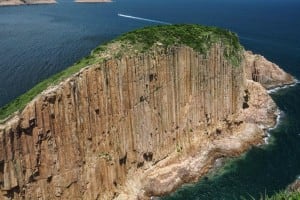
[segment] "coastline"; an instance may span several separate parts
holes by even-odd
[[[284,117],[284,112],[278,109],[278,113],[279,113],[277,116],[276,120],[276,124],[272,127],[268,128],[266,131],[266,137],[264,139],[264,143],[268,145],[269,143],[270,137],[271,139],[271,133],[269,132],[275,129],[279,126],[281,122],[283,117]]]
[[[0,1],[0,7],[13,6],[30,5],[48,4],[54,4],[59,3],[55,0],[44,0],[30,1],[26,2],[19,0],[7,0],[5,1]],[[80,3],[111,3],[114,1],[110,0],[76,0],[73,2]]]
[[[266,137],[264,138],[265,144],[269,144],[269,141],[271,137],[270,131],[271,131],[275,129],[279,126],[283,119],[285,114],[283,111],[278,109],[278,113],[279,113],[276,119],[276,125],[275,123],[274,127],[268,128],[266,131]],[[296,86],[296,84],[297,86],[300,82],[298,79],[294,79],[294,83],[281,85],[277,87],[272,88],[267,90],[268,94],[273,94],[281,90]]]
[[[181,185],[190,183],[194,183],[198,181],[209,173],[213,173],[216,170],[222,168],[226,162],[226,159],[231,158],[237,157],[248,151],[252,146],[268,145],[271,135],[269,131],[276,129],[280,124],[284,116],[284,112],[277,108],[276,112],[276,118],[273,125],[266,127],[262,128],[262,132],[257,131],[252,133],[253,135],[247,139],[243,141],[242,148],[237,149],[231,148],[233,149],[227,150],[220,148],[215,150],[208,154],[207,159],[207,163],[203,165],[206,165],[205,169],[200,172],[198,177],[192,179],[182,184],[178,187],[172,190],[168,193],[158,196],[151,196],[150,199],[159,199],[160,196],[167,195],[177,190]],[[290,84],[286,84],[275,87],[271,89],[266,89],[268,94],[276,92],[280,90],[285,89],[296,86],[300,81],[294,78],[294,82]],[[294,183],[288,188],[290,189],[299,190],[300,177],[298,177]],[[234,140],[238,140],[238,138],[231,137],[232,141],[231,142],[234,142]],[[230,141],[220,141],[221,143],[226,142],[224,143],[230,144]],[[250,130],[249,128],[245,128],[244,131]],[[249,139],[252,137],[253,140]],[[247,138],[247,133],[245,137]],[[196,160],[198,159],[193,158]],[[211,157],[211,159],[208,158]]]
[[[114,1],[110,0],[76,0],[73,2],[80,3],[110,3]]]
[[[245,124],[240,126],[240,130],[230,133],[223,138],[211,142],[208,141],[200,146],[197,150],[193,149],[192,151],[184,152],[183,155],[170,155],[167,159],[162,161],[152,168],[148,169],[146,172],[139,174],[142,178],[142,183],[137,180],[131,180],[126,187],[138,187],[129,189],[115,199],[119,200],[124,199],[155,199],[165,195],[167,195],[175,191],[184,184],[195,183],[215,169],[216,163],[219,159],[237,157],[246,152],[252,147],[264,144],[265,133],[254,124]],[[224,163],[220,162],[218,167],[221,167]]]
[[[5,1],[0,1],[0,7],[10,6],[14,6],[29,5],[34,5],[51,4],[55,4],[58,2],[55,0],[45,0],[31,1],[25,2],[27,1],[15,0],[9,0]]]
[[[55,0],[45,0],[29,1],[13,0],[3,0],[5,1],[0,1],[0,7],[13,6],[30,5],[54,4],[59,3]],[[73,2],[80,3],[111,3],[114,1],[110,0],[76,0]]]
[[[300,192],[300,176],[298,176],[294,182],[290,184],[287,188],[287,191],[292,192]]]
[[[227,120],[213,126],[204,127],[198,130],[194,130],[194,139],[190,141],[191,145],[188,149],[184,148],[176,152],[176,150],[162,159],[150,165],[146,165],[144,169],[129,169],[129,177],[125,185],[120,188],[115,199],[149,199],[169,194],[173,192],[184,184],[196,182],[213,170],[216,163],[219,158],[230,157],[237,157],[244,153],[254,146],[264,145],[267,131],[277,126],[280,121],[280,114],[275,103],[269,95],[267,90],[258,83],[251,80],[246,80],[245,90],[249,90],[250,95],[249,100],[249,108],[243,110]],[[46,96],[51,96],[59,88],[63,87],[62,83],[57,86],[49,89],[42,93]],[[12,123],[4,125],[14,127],[16,117],[7,121]],[[215,132],[216,128],[220,130],[221,134]],[[209,136],[202,134],[206,131]],[[87,69],[82,69],[81,72],[82,73]],[[79,76],[80,72],[79,73],[74,76]],[[263,115],[263,118],[257,117]]]
[[[230,128],[220,124],[222,135],[211,135],[207,140],[197,136],[201,134],[195,133],[196,137],[191,146],[191,148],[179,154],[173,153],[163,160],[143,171],[138,171],[137,178],[129,180],[124,189],[116,199],[155,199],[173,192],[183,185],[189,183],[194,183],[214,170],[216,165],[221,166],[225,163],[217,161],[220,159],[237,157],[246,152],[254,146],[258,146],[267,144],[268,135],[268,131],[274,129],[280,124],[283,113],[277,107],[275,103],[268,94],[266,89],[258,83],[248,80],[247,83],[247,88],[253,96],[250,97],[250,112],[244,111],[236,117],[236,126]],[[255,112],[258,115],[266,114],[262,119],[255,116],[248,116]],[[259,108],[254,100],[258,100],[262,104]]]
[[[275,93],[279,91],[279,90],[286,89],[292,87],[293,87],[299,84],[300,82],[298,79],[294,79],[294,82],[289,84],[286,84],[275,87],[270,88],[266,91],[270,94]]]
[[[178,171],[184,171],[184,173],[188,173],[187,171],[192,168],[194,168],[193,174],[182,178],[186,179],[181,182],[178,182],[178,179],[182,179],[181,174],[179,174],[179,177],[173,177],[173,180],[176,184],[172,189],[167,192],[162,192],[159,196],[167,195],[175,191],[184,184],[189,183],[194,183],[198,181],[209,173],[215,168],[217,160],[223,158],[232,158],[237,157],[246,152],[253,146],[257,146],[263,144],[264,133],[259,130],[255,125],[251,124],[246,124],[241,130],[232,135],[231,135],[229,139],[223,138],[214,142],[210,149],[205,151],[205,145],[196,153],[200,153],[194,155],[183,162],[184,163]],[[153,182],[147,186],[150,187],[158,182]],[[166,184],[166,188],[167,186],[173,181],[169,181],[169,184]],[[218,165],[222,165],[225,163],[218,163]],[[187,169],[185,172],[185,167]],[[153,172],[154,174],[158,172]]]
[[[8,196],[15,192],[13,188],[26,186],[28,190],[17,195],[30,198],[33,191],[38,189],[40,184],[45,184],[45,190],[39,192],[38,196],[54,194],[62,198],[81,196],[85,199],[97,199],[100,195],[104,199],[148,199],[154,196],[161,196],[174,191],[183,184],[197,181],[212,169],[219,157],[237,157],[254,146],[263,144],[266,129],[275,126],[278,113],[276,104],[268,94],[266,89],[257,81],[245,78],[244,63],[241,59],[240,67],[223,57],[224,48],[218,43],[211,48],[208,59],[203,59],[202,64],[195,68],[191,63],[199,63],[199,58],[192,48],[183,46],[168,49],[164,54],[156,50],[152,56],[143,54],[144,57],[114,59],[101,63],[94,63],[90,68],[70,77],[30,102],[25,108],[15,122],[11,119],[0,129],[3,145],[8,145],[3,155],[25,155],[36,162],[32,167],[29,162],[21,166],[23,157],[9,157],[5,162],[3,176],[4,190]],[[136,73],[132,63],[138,63],[141,75],[133,76],[121,73],[120,69]],[[16,172],[23,168],[33,169],[20,177]],[[191,75],[194,69],[205,79],[196,79]],[[15,143],[9,142],[12,134],[20,135]],[[170,76],[164,71],[173,71],[183,76]],[[154,62],[156,67],[150,72],[146,71]],[[21,163],[16,170],[12,170],[16,161]],[[80,191],[87,182],[92,184]],[[173,106],[169,107],[171,98],[174,100]],[[133,83],[124,87],[123,82]],[[243,53],[241,48],[236,55]],[[24,148],[15,146],[24,144]],[[28,147],[33,147],[28,154]],[[32,183],[32,176],[37,181]],[[186,69],[181,66],[192,66]],[[144,90],[150,86],[151,90]],[[114,75],[120,73],[120,77]]]
[[[194,183],[214,170],[218,159],[223,158],[237,157],[246,152],[254,146],[266,144],[266,135],[268,131],[274,129],[280,124],[283,113],[279,111],[276,106],[276,109],[272,108],[274,115],[268,116],[270,120],[267,124],[245,123],[240,124],[239,120],[244,120],[245,116],[240,113],[239,116],[236,116],[237,120],[230,119],[235,126],[228,129],[227,124],[219,124],[218,126],[222,131],[222,135],[209,134],[210,136],[207,140],[195,132],[196,137],[189,150],[184,150],[181,152],[175,152],[151,166],[147,167],[145,171],[141,170],[135,172],[135,178],[129,180],[123,189],[115,199],[155,199],[173,192],[185,183]],[[265,89],[257,83],[248,80],[248,89],[252,90],[258,87],[259,91],[256,95],[261,97],[264,93],[267,94],[268,90]],[[272,101],[267,101],[270,105],[265,105],[258,109],[258,114],[262,108],[264,110],[269,106],[274,106]],[[11,119],[9,124],[13,124],[15,120]],[[55,89],[51,88],[46,91],[50,92]],[[298,84],[296,82],[288,87]],[[255,87],[251,89],[250,85]],[[210,129],[214,129],[214,127],[210,127]],[[220,162],[222,166],[224,163]],[[281,85],[279,88],[283,88]]]

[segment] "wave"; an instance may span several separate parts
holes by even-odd
[[[277,128],[280,124],[285,113],[282,111],[278,109],[279,114],[277,115],[276,122],[275,126],[267,129],[266,133],[266,137],[264,139],[265,144],[269,144],[269,141],[271,137],[270,131],[271,131]],[[271,89],[267,91],[269,94],[276,93],[277,91],[291,87],[293,87],[300,83],[300,81],[297,79],[295,79],[295,83],[287,85],[281,86]]]
[[[127,15],[122,14],[118,13],[118,16],[121,17],[133,19],[138,20],[150,22],[155,23],[163,24],[167,25],[171,25],[171,23],[157,20],[150,19],[138,17]]]
[[[300,83],[300,81],[296,79],[295,78],[295,83],[287,85],[281,86],[268,90],[267,92],[270,94],[277,92],[277,91],[291,87],[293,87]]]
[[[266,137],[264,139],[265,144],[269,144],[269,141],[271,137],[270,131],[274,130],[275,129],[280,125],[285,114],[284,112],[278,109],[279,114],[277,115],[276,122],[275,126],[267,129],[266,133]]]

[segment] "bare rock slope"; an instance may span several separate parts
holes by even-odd
[[[293,84],[295,81],[293,77],[285,72],[277,65],[267,60],[267,59],[260,55],[254,54],[250,51],[246,51],[245,53],[246,69],[246,75],[247,79],[253,80],[262,84],[265,88],[269,89],[286,85]]]
[[[201,176],[208,172],[216,159],[223,156],[237,156],[254,145],[262,143],[265,129],[274,125],[277,113],[277,107],[261,84],[271,83],[272,87],[292,81],[291,77],[278,68],[272,68],[272,73],[258,62],[251,62],[253,55],[239,47],[233,60],[225,55],[229,50],[225,39],[218,39],[208,47],[206,52],[199,51],[186,44],[180,43],[164,46],[164,41],[157,41],[149,50],[136,52],[140,44],[135,41],[133,49],[124,47],[132,47],[132,43],[125,40],[116,41],[108,45],[106,50],[95,56],[105,59],[82,70],[59,84],[45,91],[28,104],[22,112],[0,125],[0,175],[1,199],[141,199],[147,199],[152,196],[161,195],[171,192],[183,183],[197,180]],[[262,79],[253,74],[249,78],[249,73],[255,74],[258,68]],[[125,49],[125,53],[120,54],[119,49]],[[195,27],[187,27],[188,33]],[[233,61],[240,56],[239,62]],[[214,34],[206,36],[214,38]],[[155,31],[161,30],[156,26]]]

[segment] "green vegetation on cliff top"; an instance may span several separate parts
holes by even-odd
[[[186,45],[203,54],[206,54],[213,44],[217,43],[221,43],[224,49],[224,54],[227,60],[232,63],[233,66],[239,66],[242,56],[241,50],[243,49],[240,44],[236,34],[226,30],[215,27],[209,27],[197,25],[189,25],[186,24],[182,25],[175,25],[153,26],[140,29],[127,33],[117,38],[106,44],[100,46],[93,50],[90,55],[84,58],[70,67],[59,73],[41,82],[25,93],[6,105],[0,108],[0,121],[10,116],[14,112],[23,110],[27,104],[39,94],[50,86],[56,85],[63,80],[78,72],[83,68],[90,65],[103,62],[108,59],[113,58],[121,58],[123,54],[134,53],[146,53],[152,50],[153,46],[157,46],[166,48],[174,46]]]

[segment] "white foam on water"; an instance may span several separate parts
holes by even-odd
[[[279,110],[278,111],[279,113],[276,119],[276,123],[274,127],[268,129],[266,133],[267,135],[264,139],[265,144],[269,144],[269,141],[271,136],[270,131],[276,129],[279,125],[281,122],[283,115],[284,117],[284,112]],[[282,89],[287,89],[285,88],[293,87],[300,83],[300,81],[296,79],[295,78],[295,83],[293,84],[277,87],[273,89],[268,90],[268,92],[269,94],[274,93]]]
[[[300,81],[296,79],[295,78],[295,83],[293,84],[281,86],[271,89],[267,91],[269,94],[274,93],[282,89],[287,89],[285,88],[293,87],[300,83]]]
[[[267,134],[265,138],[264,137],[264,142],[265,144],[269,144],[269,141],[271,136],[269,132],[265,133]]]
[[[118,13],[118,16],[121,17],[132,19],[137,20],[145,21],[155,23],[163,24],[167,25],[171,25],[172,24],[167,22],[156,20],[150,19],[138,17],[127,15],[122,14]]]
[[[264,139],[265,144],[269,144],[269,141],[271,137],[270,131],[275,129],[279,126],[281,122],[283,117],[284,117],[284,112],[279,110],[278,109],[279,114],[277,115],[276,122],[275,126],[270,128],[266,131],[266,135],[267,135]]]

